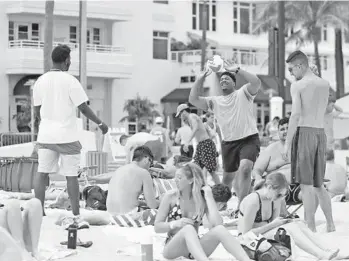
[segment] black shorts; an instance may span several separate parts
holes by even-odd
[[[222,146],[222,151],[223,167],[225,172],[234,172],[238,170],[240,165],[240,160],[247,159],[255,162],[259,154],[260,150],[260,140],[258,134],[254,134],[239,140],[229,141],[222,141],[221,148]]]
[[[289,189],[287,195],[285,199],[287,205],[294,205],[302,203],[302,202],[299,197],[300,190],[300,185],[296,183],[294,184],[290,184]]]
[[[214,142],[210,139],[205,139],[207,140],[200,141],[197,146],[196,151],[194,158],[194,162],[200,166],[202,168],[206,167],[205,168],[211,173],[215,171],[216,171],[217,167],[217,157],[216,159],[217,153],[216,146]]]

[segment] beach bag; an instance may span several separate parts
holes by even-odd
[[[275,240],[267,239],[261,235],[257,236],[252,232],[249,232],[243,236],[240,242],[243,248],[251,260],[252,259],[258,261],[282,261],[291,260],[291,250],[282,243]]]

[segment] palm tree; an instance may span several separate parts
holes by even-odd
[[[124,106],[123,111],[128,113],[128,115],[124,117],[119,121],[121,122],[128,121],[130,122],[135,121],[137,125],[137,130],[139,130],[142,124],[152,124],[153,122],[154,117],[159,116],[159,112],[155,110],[156,104],[151,102],[148,98],[143,98],[138,95],[140,94],[137,94],[136,98],[126,100]]]
[[[51,68],[51,54],[53,46],[53,18],[54,4],[54,0],[46,0],[45,5],[45,21],[44,46],[44,73],[50,70]]]
[[[285,34],[288,30],[300,27],[300,29],[294,31],[288,39],[287,42],[296,41],[298,48],[308,42],[312,42],[314,46],[314,51],[315,63],[318,68],[321,77],[321,65],[320,63],[318,46],[321,39],[319,39],[319,31],[321,27],[330,25],[335,28],[347,28],[347,24],[348,18],[346,17],[347,13],[343,12],[343,7],[347,3],[336,1],[285,1]],[[275,27],[277,23],[277,17],[278,15],[276,2],[273,2],[258,4],[257,7],[257,16],[255,30],[261,32],[266,32],[271,27]]]

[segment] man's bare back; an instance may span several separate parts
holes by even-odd
[[[110,180],[108,188],[107,207],[107,211],[115,215],[118,214],[124,214],[132,212],[137,211],[139,204],[138,198],[141,193],[145,193],[144,194],[147,204],[151,208],[156,208],[158,203],[155,199],[155,192],[153,189],[153,184],[149,172],[133,163],[118,168]]]
[[[326,80],[322,79],[311,73],[308,73],[300,80],[293,84],[291,92],[293,101],[296,97],[293,97],[299,95],[301,103],[300,117],[299,119],[298,126],[307,127],[320,128],[324,128],[324,117],[326,108],[328,103],[329,91],[329,84]]]
[[[207,130],[204,124],[198,115],[195,114],[190,112],[188,122],[192,130],[193,130],[194,123],[195,125],[196,123],[198,128],[195,134],[195,138],[197,142],[198,142],[209,139],[210,138],[208,134]]]

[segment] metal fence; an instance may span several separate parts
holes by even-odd
[[[28,132],[25,132],[21,133],[2,133],[0,136],[0,146],[5,146],[19,144],[25,143],[32,142],[32,133]],[[38,140],[37,139],[37,134],[34,134],[34,141]]]

